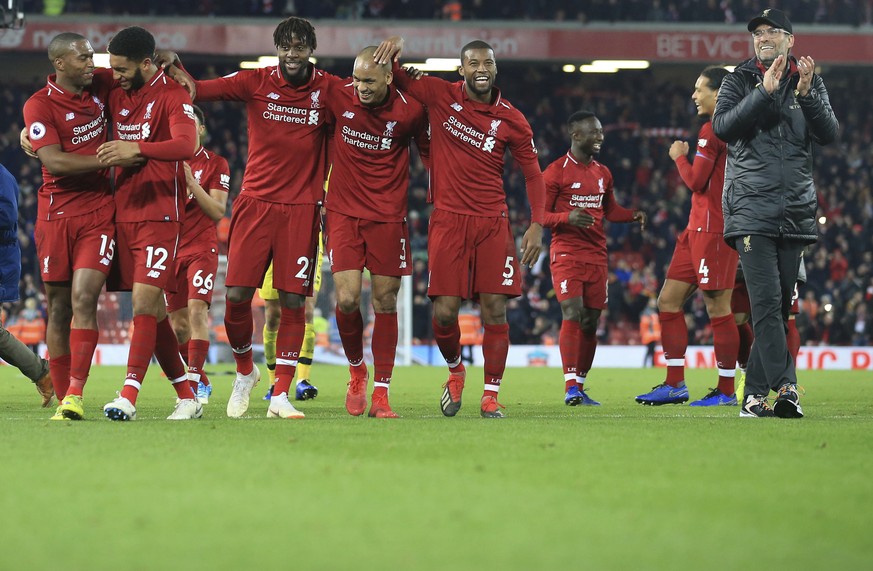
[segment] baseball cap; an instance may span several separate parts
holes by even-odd
[[[747,27],[750,32],[754,31],[758,26],[764,23],[769,24],[776,28],[783,29],[789,33],[793,33],[792,27],[791,23],[783,11],[776,9],[766,9],[756,16],[749,22]]]

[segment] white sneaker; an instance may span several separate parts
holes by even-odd
[[[260,376],[260,370],[256,365],[250,375],[243,375],[237,372],[233,385],[233,389],[227,404],[227,416],[233,418],[239,418],[243,416],[248,409],[250,394],[255,385],[259,382]]]
[[[304,413],[296,409],[289,400],[287,393],[283,393],[271,397],[269,407],[267,413],[267,418],[303,419],[305,417]]]
[[[176,406],[172,414],[166,418],[169,420],[183,420],[196,419],[201,417],[203,413],[202,405],[196,398],[194,399],[181,399]]]
[[[136,419],[136,407],[126,398],[119,395],[118,397],[103,407],[104,415],[111,420],[116,421],[131,421]]]

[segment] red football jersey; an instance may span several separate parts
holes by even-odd
[[[47,85],[28,99],[23,110],[25,123],[34,151],[50,145],[59,145],[63,152],[94,156],[99,146],[107,140],[108,130],[106,115],[104,111],[113,82],[112,71],[107,69],[95,69],[92,84],[78,96],[58,87],[55,74],[48,77]],[[72,176],[54,176],[43,166],[42,171],[43,183],[38,192],[38,218],[44,220],[80,215],[96,210],[113,201],[108,169]]]
[[[727,152],[727,147],[713,132],[711,122],[706,122],[699,130],[696,154],[693,165],[683,156],[679,157],[676,162],[680,175],[685,183],[692,191],[692,206],[687,227],[689,230],[716,233],[723,233],[724,227],[722,200]]]
[[[185,217],[181,232],[178,256],[185,256],[217,248],[217,237],[216,222],[207,216],[191,193],[186,193]],[[227,161],[222,157],[200,146],[193,159],[188,162],[195,178],[207,193],[214,189],[220,189],[229,192],[230,173]]]
[[[423,106],[408,95],[389,86],[389,97],[385,104],[372,109],[361,104],[352,85],[348,84],[334,93],[327,103],[334,132],[329,144],[330,174],[326,204],[328,209],[353,217],[382,222],[399,222],[405,219],[408,209],[409,145],[412,139],[426,140],[427,120]]]
[[[161,69],[140,89],[126,91],[120,88],[113,89],[109,99],[115,139],[139,142],[143,156],[149,157],[155,145],[173,140],[172,129],[179,125],[190,129],[192,135],[195,129],[193,107],[186,91],[176,82],[166,77]],[[182,161],[192,156],[194,147],[192,138],[188,154],[175,160],[160,160],[150,157],[142,167],[116,169],[116,222],[161,221],[179,221],[183,219],[186,188]]]
[[[553,260],[559,256],[574,256],[581,262],[600,265],[608,265],[606,238],[603,223],[604,219],[614,222],[629,222],[633,220],[633,211],[616,204],[613,189],[613,178],[609,169],[594,159],[587,165],[577,160],[569,150],[566,155],[551,163],[544,171],[547,193],[546,224],[552,227],[551,255]],[[584,229],[569,224],[569,213],[577,208],[584,208],[595,220],[594,226]]]
[[[468,97],[463,81],[453,83],[434,77],[423,77],[419,80],[413,80],[395,64],[394,77],[399,88],[403,89],[425,105],[431,128],[431,188],[436,208],[461,214],[484,216],[498,216],[507,212],[503,182],[505,153],[508,149],[525,174],[533,222],[543,223],[544,187],[531,128],[524,116],[499,94],[495,87],[493,102],[488,104],[475,101]]]
[[[342,80],[325,72],[313,68],[310,80],[307,84],[297,87],[287,82],[277,67],[252,70],[242,70],[217,79],[196,81],[196,101],[229,100],[245,102],[247,111],[248,155],[241,192],[264,201],[286,204],[315,204],[323,199],[326,170],[326,115],[325,102],[331,89],[342,85]]]

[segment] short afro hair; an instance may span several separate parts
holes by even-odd
[[[473,40],[468,43],[461,48],[460,55],[461,62],[463,63],[465,54],[468,50],[475,49],[485,49],[489,50],[493,52],[494,51],[492,46],[486,42],[482,40]]]
[[[155,40],[152,34],[143,28],[136,26],[121,29],[112,39],[107,48],[109,53],[115,55],[125,57],[132,61],[139,63],[148,58],[154,58],[155,46],[156,48]]]
[[[574,112],[568,119],[567,123],[568,127],[572,127],[573,124],[581,122],[585,120],[596,116],[594,112],[587,110],[579,110],[581,111]]]

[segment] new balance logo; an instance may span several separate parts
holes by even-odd
[[[271,92],[265,97],[272,99],[272,100],[276,100],[280,99],[280,95],[277,94],[273,92]]]
[[[512,286],[514,280],[511,278],[506,278],[508,279],[504,279],[501,285],[504,286]]]
[[[573,182],[570,188],[573,189],[580,189],[582,186],[583,185],[579,182]]]
[[[122,109],[119,113],[121,116],[126,117],[130,114],[130,111],[127,109]]]
[[[107,266],[109,266],[111,262],[111,259],[105,257],[101,259],[99,263],[102,265]]]
[[[208,295],[209,291],[208,289],[204,288],[200,288],[198,291],[198,295]]]
[[[155,279],[160,278],[160,272],[159,272],[155,270],[151,270],[147,273],[147,277],[150,278]]]
[[[71,112],[66,114],[65,119],[66,121],[70,121],[74,119],[76,114]]]
[[[345,111],[342,116],[349,119],[353,119],[355,115],[355,113],[350,111]]]
[[[455,102],[451,104],[451,106],[454,110],[459,112],[463,110],[463,108],[459,103]]]

